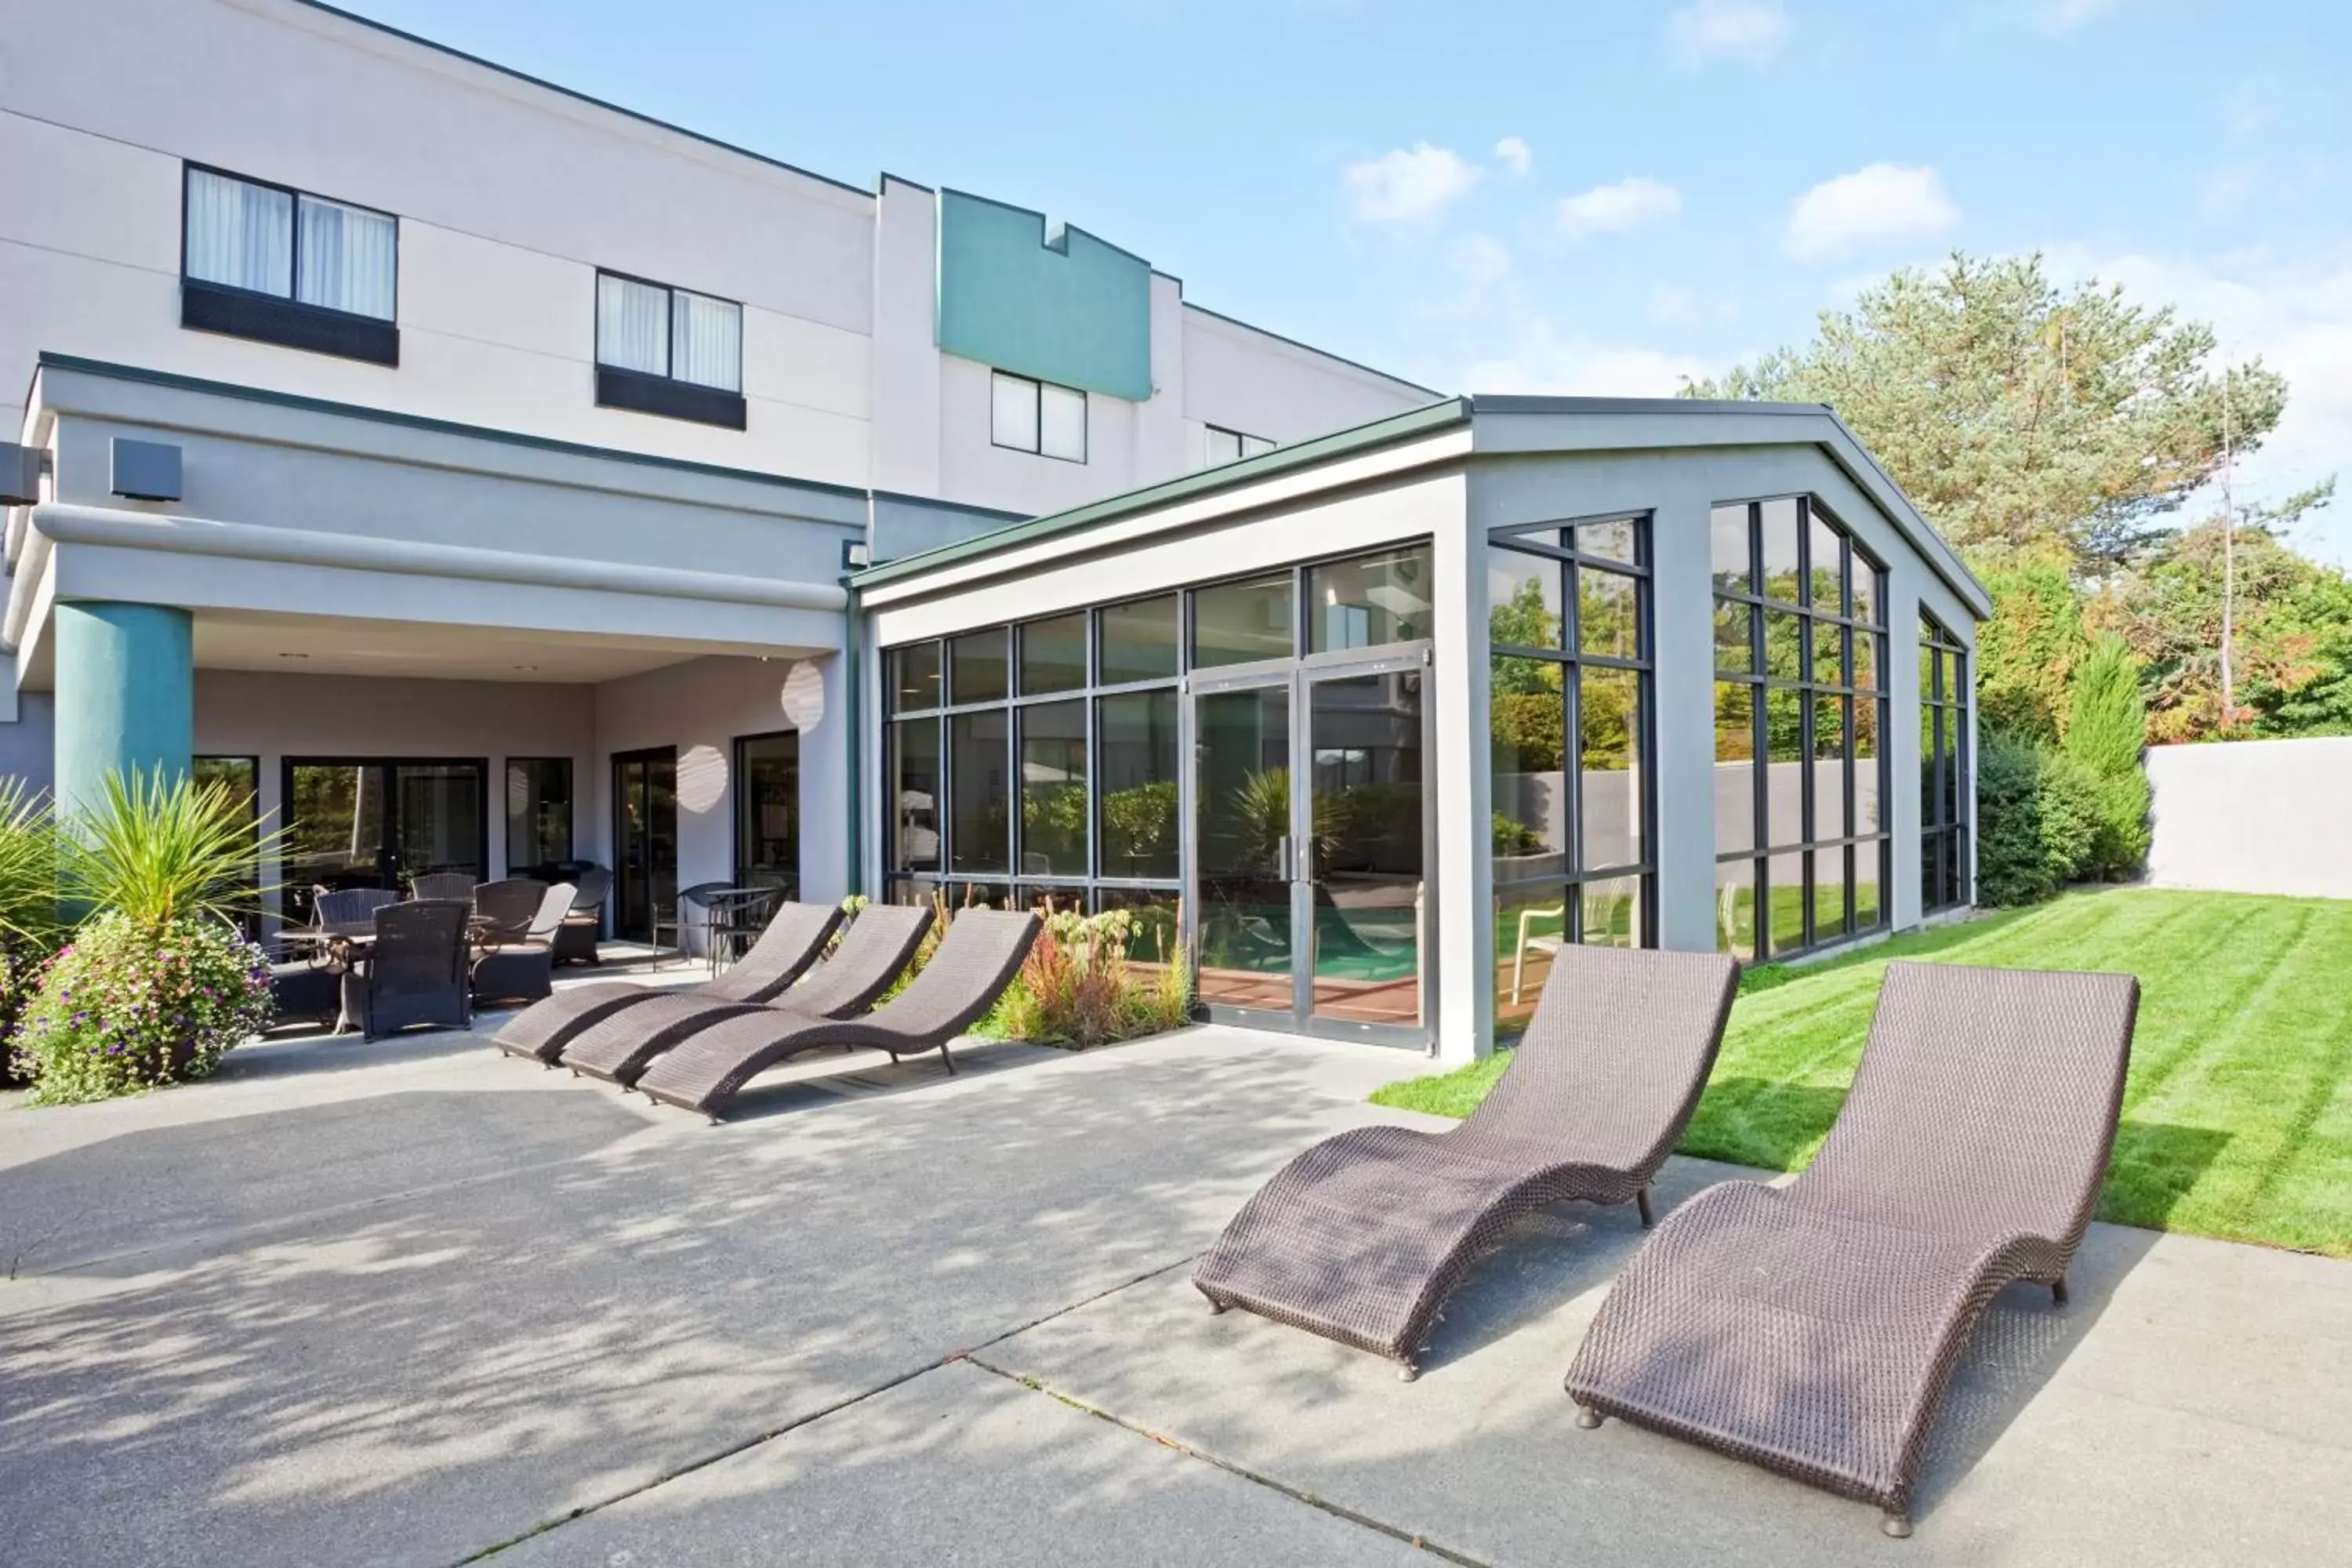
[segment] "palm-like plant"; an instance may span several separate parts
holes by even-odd
[[[58,843],[47,802],[17,779],[0,780],[0,945],[24,952],[45,952],[55,944],[62,930],[58,909]]]
[[[93,908],[115,910],[142,927],[156,928],[183,919],[207,914],[226,919],[259,909],[258,867],[264,855],[275,855],[284,837],[282,828],[258,832],[244,801],[222,783],[203,784],[157,769],[152,774],[108,775],[100,800],[84,808],[58,836],[61,880],[67,899]]]

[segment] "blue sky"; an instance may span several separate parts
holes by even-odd
[[[351,0],[362,14],[860,186],[883,170],[1041,208],[1149,258],[1199,302],[1445,390],[1652,394],[1810,333],[1815,313],[1894,268],[1961,247],[1980,254],[2042,248],[2063,275],[2102,277],[2215,322],[2237,354],[2259,353],[2291,377],[2294,400],[2278,438],[2241,470],[2244,490],[2271,497],[2352,464],[2352,119],[2339,75],[2352,54],[2352,6],[2313,0],[1561,0],[1458,6],[1379,0],[1126,0],[777,5],[745,0]],[[2352,564],[2352,497],[2305,531],[2316,552]]]

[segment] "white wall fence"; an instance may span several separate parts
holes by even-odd
[[[2318,738],[2158,747],[2147,753],[2153,796],[2148,880],[2160,885],[2222,890],[2352,899],[2352,738]]]

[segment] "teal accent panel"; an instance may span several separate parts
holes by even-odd
[[[1043,214],[945,189],[939,193],[936,342],[944,352],[1045,381],[1139,403],[1151,395],[1150,264],[1076,227],[1048,232]]]
[[[184,774],[191,766],[193,748],[193,622],[189,611],[168,606],[71,601],[56,605],[55,777],[58,801],[64,809],[102,799],[102,783],[109,773],[147,773],[161,765],[168,773]]]

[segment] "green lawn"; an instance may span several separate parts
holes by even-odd
[[[1865,1033],[1885,961],[1895,957],[2027,967],[2132,971],[2144,991],[2117,1144],[2099,1210],[2104,1220],[2352,1256],[2352,902],[2137,889],[2072,895],[2050,904],[1906,936],[1819,966],[1760,966],[1747,974],[1715,1072],[1682,1146],[1685,1152],[1774,1169],[1799,1169],[1810,1160],[1842,1102]],[[1377,1103],[1466,1116],[1508,1062],[1500,1055],[1453,1073],[1403,1080],[1374,1094]]]

